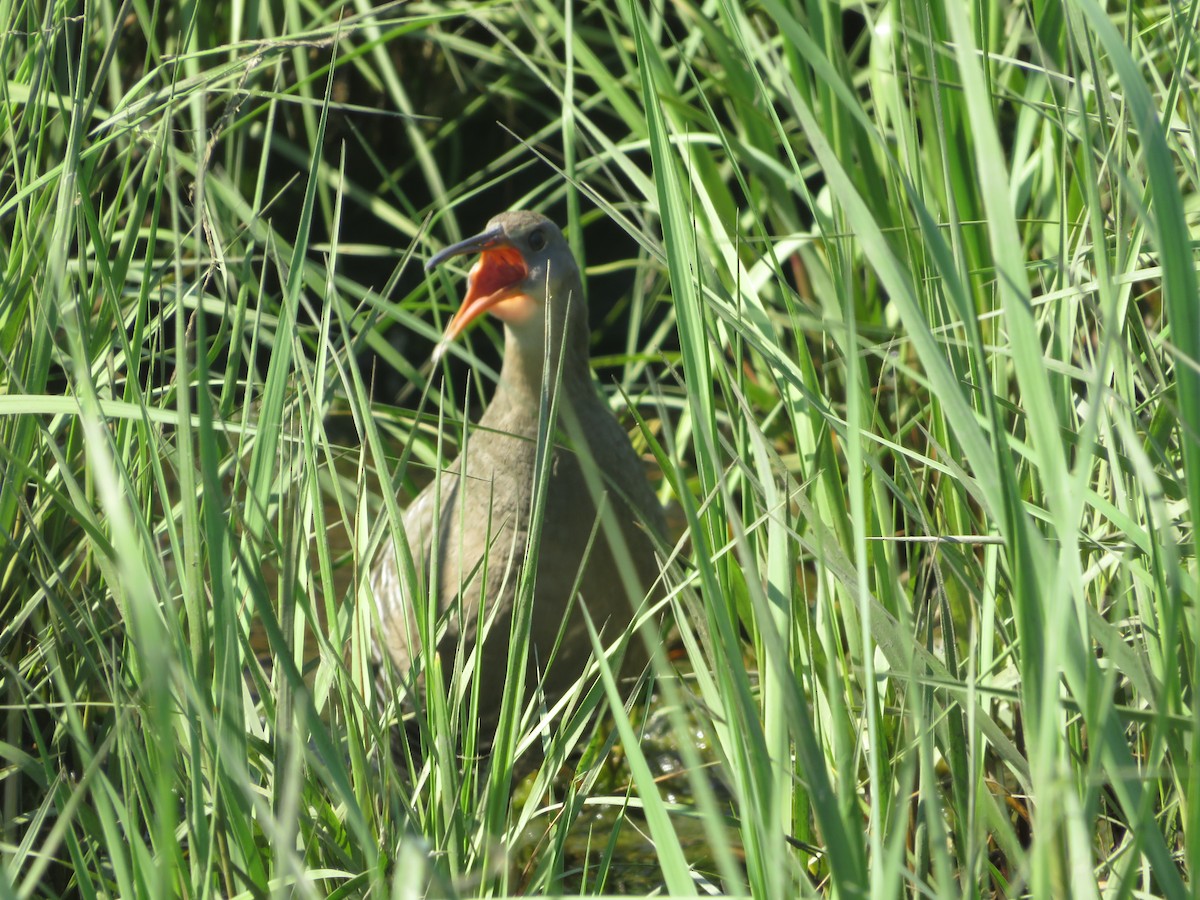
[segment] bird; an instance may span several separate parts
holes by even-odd
[[[377,658],[387,656],[403,684],[409,682],[421,646],[410,591],[433,588],[431,598],[446,624],[435,646],[444,673],[453,672],[457,653],[476,653],[479,734],[485,738],[496,726],[505,689],[510,631],[522,576],[534,575],[525,700],[536,690],[551,703],[579,679],[593,656],[583,610],[610,641],[632,622],[636,605],[652,595],[661,573],[655,551],[666,531],[664,514],[631,441],[593,382],[589,357],[588,310],[577,263],[563,232],[548,218],[532,211],[506,211],[492,218],[481,233],[437,252],[426,264],[427,273],[454,257],[477,253],[465,297],[432,354],[435,363],[468,325],[486,313],[503,322],[504,354],[494,395],[457,457],[408,505],[402,523],[420,585],[406,584],[395,548],[385,547],[372,570],[371,585],[378,611]],[[541,530],[536,563],[527,557],[537,495],[539,422],[544,417],[543,400],[552,397],[559,412],[557,435],[570,430],[574,447],[551,433]],[[636,596],[629,596],[609,530],[597,525],[597,504],[586,476],[590,465],[635,570]],[[648,657],[636,636],[627,645],[622,673],[635,675]]]

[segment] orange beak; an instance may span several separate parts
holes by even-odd
[[[499,314],[498,307],[506,301],[524,296],[523,283],[528,275],[528,268],[521,252],[509,244],[501,228],[497,227],[444,249],[430,259],[425,268],[427,272],[451,257],[477,252],[482,255],[470,272],[468,291],[460,307],[451,320],[433,354],[434,363],[438,360],[446,348],[468,325],[482,314],[490,310]]]

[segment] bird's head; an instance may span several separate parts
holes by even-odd
[[[467,325],[486,311],[502,320],[521,348],[533,351],[543,347],[549,318],[551,340],[562,342],[565,329],[568,343],[582,341],[586,358],[586,310],[575,259],[559,227],[541,214],[528,211],[509,211],[493,217],[484,232],[441,250],[425,266],[427,272],[452,257],[479,252],[480,258],[470,271],[468,292],[434,352],[435,362]]]

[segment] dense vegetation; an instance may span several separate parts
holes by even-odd
[[[787,1],[339,3],[8,2],[0,10],[0,896],[487,895],[722,890],[758,896],[1186,896],[1200,853],[1196,510],[1200,503],[1200,311],[1194,246],[1200,214],[1197,4],[897,1],[851,5]],[[435,368],[427,353],[461,287],[461,269],[426,279],[418,263],[505,208],[540,208],[565,226],[587,275],[597,379],[645,456],[657,458],[679,531],[664,552],[673,629],[653,647],[656,678],[631,696],[606,670],[582,685],[552,729],[534,707],[484,756],[461,704],[437,703],[421,764],[387,751],[391,715],[373,700],[367,570],[398,529],[398,511],[491,393],[498,327],[479,327]],[[532,743],[548,761],[518,790]]]

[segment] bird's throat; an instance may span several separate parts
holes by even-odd
[[[525,294],[518,294],[501,301],[490,307],[488,311],[506,324],[521,325],[529,321],[537,309],[534,299]]]

